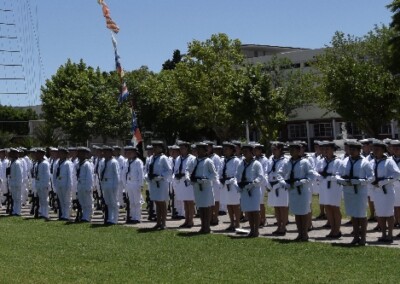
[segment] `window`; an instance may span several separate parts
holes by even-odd
[[[381,128],[380,134],[391,134],[392,130],[391,132],[391,124],[384,124],[386,125],[382,125]]]
[[[361,130],[359,129],[355,123],[350,122],[346,122],[346,129],[347,133],[353,136],[358,136],[363,134]]]
[[[258,57],[258,51],[254,51],[254,57]]]
[[[304,124],[289,124],[288,127],[288,135],[289,139],[306,138],[307,138],[307,132],[306,125]]]
[[[317,137],[332,137],[332,124],[330,123],[317,123],[319,124],[314,124],[314,136]]]

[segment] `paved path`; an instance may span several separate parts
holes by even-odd
[[[342,246],[346,246],[351,242],[352,238],[351,234],[352,228],[351,226],[342,226],[341,230],[343,235],[342,238],[335,240],[331,240],[324,237],[329,233],[329,229],[321,228],[327,221],[319,221],[313,220],[313,225],[315,229],[309,232],[310,242],[315,242],[330,243],[333,245]],[[272,215],[267,215],[268,226],[260,229],[260,237],[281,240],[285,242],[292,240],[297,236],[296,228],[293,215],[289,219],[290,223],[287,227],[287,234],[281,237],[273,236],[272,232],[276,230],[276,226],[274,226],[275,219]],[[377,240],[382,234],[373,230],[377,223],[375,222],[368,223],[367,240],[367,246],[379,246],[395,248],[400,248],[400,238],[394,238],[394,242],[392,244],[380,243]],[[178,227],[183,223],[183,220],[171,220],[170,215],[168,215],[167,222],[167,229],[172,230],[177,230],[181,232],[194,233],[200,229],[200,220],[197,218],[194,219],[195,225],[193,228],[187,229],[182,229]],[[120,209],[119,225],[143,229],[151,229],[155,224],[155,222],[147,221],[147,212],[143,211],[142,219],[140,224],[130,225],[125,224],[125,211]],[[232,233],[228,233],[223,230],[229,226],[229,219],[227,215],[219,217],[219,225],[211,227],[213,234],[223,234],[228,235],[231,237],[243,237],[243,235]],[[92,224],[103,224],[102,211],[95,211],[93,217]],[[25,206],[23,209],[21,218],[34,218],[29,214],[30,206]],[[50,221],[57,221],[57,216],[51,210],[51,216]],[[249,229],[248,221],[244,223],[241,223],[242,229]],[[0,210],[0,215],[6,215],[4,206]],[[400,234],[400,229],[394,229],[394,235]],[[343,220],[342,223],[343,225],[348,220]]]

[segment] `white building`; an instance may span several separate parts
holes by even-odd
[[[340,115],[335,112],[330,112],[315,105],[308,105],[294,110],[291,114],[285,127],[281,130],[280,139],[284,141],[301,140],[306,140],[310,146],[314,140],[325,140],[338,139],[342,137],[342,132],[346,131],[349,138],[361,138],[365,135],[352,123],[343,121]],[[243,44],[242,49],[246,62],[253,64],[270,62],[274,57],[279,58],[288,58],[292,64],[292,68],[299,68],[306,73],[310,68],[310,62],[314,61],[316,57],[324,52],[324,48],[317,49],[313,49],[290,47],[285,47],[265,45]],[[393,121],[381,127],[380,138],[398,138],[399,133],[397,122]],[[342,126],[345,122],[345,130]]]

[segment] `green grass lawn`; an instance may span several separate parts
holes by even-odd
[[[316,243],[307,243],[281,242],[263,238],[254,239],[234,238],[224,235],[196,235],[170,230],[160,232],[146,231],[120,226],[107,227],[99,226],[94,227],[89,224],[77,224],[67,225],[63,222],[36,220],[25,220],[21,218],[7,217],[0,219],[0,283],[129,283],[152,282],[172,283],[197,282],[293,282],[304,283],[327,282],[363,282],[398,283],[400,276],[399,262],[400,250],[377,247],[359,247],[353,248]]]

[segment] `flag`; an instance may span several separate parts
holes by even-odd
[[[135,146],[139,143],[142,142],[142,138],[141,133],[138,127],[136,115],[136,113],[133,109],[132,111],[132,115],[131,128],[132,139],[131,141],[134,146]]]
[[[102,7],[103,16],[106,18],[106,27],[111,30],[115,33],[118,33],[120,29],[119,28],[117,24],[113,21],[110,15],[110,10],[108,6],[105,2],[104,0],[98,0],[99,5],[103,6]]]
[[[118,102],[121,103],[123,102],[128,98],[129,94],[128,87],[127,89],[126,83],[127,82],[123,81],[121,89],[121,91]]]

